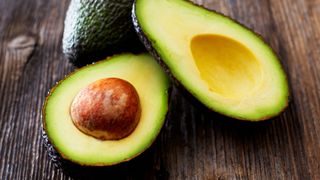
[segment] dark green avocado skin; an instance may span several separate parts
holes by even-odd
[[[64,53],[69,60],[77,66],[82,66],[104,58],[107,56],[123,52],[129,52],[138,53],[143,51],[144,47],[140,42],[134,30],[131,19],[131,15],[132,5],[134,0],[72,0],[69,6],[66,16],[62,43]]]

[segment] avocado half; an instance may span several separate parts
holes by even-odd
[[[69,6],[65,17],[63,38],[62,41],[63,51],[67,58],[76,66],[82,66],[93,62],[114,54],[125,52],[142,52],[144,48],[135,33],[131,20],[131,13],[133,2],[135,0],[92,0],[88,1],[76,0],[72,0]]]
[[[168,68],[175,81],[180,84],[197,99],[210,109],[227,116],[242,120],[257,121],[268,119],[277,115],[287,106],[289,93],[286,75],[278,58],[269,46],[257,34],[233,20],[219,13],[207,10],[190,2],[181,0],[160,1],[140,0],[136,0],[133,10],[133,21],[135,28],[141,39],[147,48],[153,55],[157,59]]]
[[[47,137],[54,148],[62,157],[63,159],[68,160],[81,165],[90,166],[105,166],[117,164],[132,159],[147,149],[156,138],[160,130],[164,123],[166,114],[168,109],[168,98],[169,80],[161,68],[152,57],[146,54],[135,55],[131,54],[124,54],[114,56],[98,63],[86,66],[72,73],[58,83],[50,92],[46,99],[43,110],[43,128]],[[141,112],[140,119],[138,124],[131,134],[119,140],[101,140],[85,134],[76,128],[71,118],[70,111],[70,107],[73,100],[79,91],[93,82],[106,78],[120,78],[129,82],[135,87],[140,99]]]

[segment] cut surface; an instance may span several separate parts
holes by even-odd
[[[279,114],[287,105],[288,95],[288,85],[286,80],[286,76],[277,57],[268,45],[256,34],[232,20],[222,15],[194,5],[186,1],[179,0],[161,1],[137,0],[134,9],[135,17],[143,34],[151,43],[152,48],[157,52],[162,60],[168,67],[175,78],[193,95],[200,101],[209,108],[215,111],[228,116],[243,120],[257,121],[267,119]]]
[[[122,54],[111,58],[107,60],[83,68],[70,75],[58,84],[51,92],[46,101],[43,112],[44,127],[50,140],[59,153],[66,159],[70,160],[79,164],[93,166],[99,166],[116,164],[131,159],[141,153],[150,146],[158,134],[163,124],[168,107],[168,96],[167,92],[169,84],[167,77],[164,73],[161,68],[150,56],[145,54],[140,55]],[[140,98],[141,112],[139,123],[132,133],[126,137],[119,140],[99,140],[80,131],[73,123],[70,114],[70,106],[74,98],[81,89],[98,80],[113,77],[119,78],[130,82],[135,88]]]

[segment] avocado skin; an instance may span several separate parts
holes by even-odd
[[[144,51],[144,47],[139,40],[135,32],[130,18],[133,0],[93,0],[89,1],[85,0],[72,0],[69,6],[66,16],[62,44],[63,52],[70,61],[75,65],[80,67],[98,60],[110,55],[122,52],[129,52],[138,53]]]

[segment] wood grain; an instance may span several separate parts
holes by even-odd
[[[48,1],[34,0],[0,0],[0,153],[0,179],[72,179],[76,178],[91,179],[96,177],[119,179],[305,179],[320,179],[320,47],[320,0],[247,0],[243,1],[223,0],[196,0],[197,3],[228,15],[262,35],[279,56],[287,72],[291,88],[291,96],[289,108],[280,116],[271,121],[250,124],[236,121],[204,110],[184,96],[177,89],[173,89],[173,99],[166,123],[154,145],[139,157],[130,162],[112,168],[86,169],[64,171],[55,167],[48,157],[41,138],[41,110],[44,99],[50,87],[75,68],[65,60],[61,51],[61,39],[65,13],[69,0],[52,0]]]

